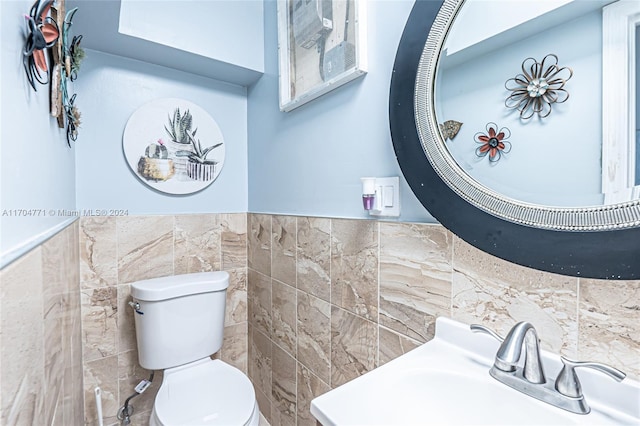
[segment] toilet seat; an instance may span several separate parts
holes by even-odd
[[[156,398],[152,415],[150,421],[150,425],[158,424],[166,426],[245,425],[254,423],[255,418],[259,417],[253,385],[246,375],[236,368],[216,359],[205,358],[186,365],[164,370],[164,378]]]

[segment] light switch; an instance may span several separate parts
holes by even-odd
[[[388,208],[393,207],[394,203],[393,204],[393,199],[394,195],[393,186],[389,186],[387,185],[383,187],[383,197],[384,207]]]
[[[400,211],[399,182],[399,177],[391,177],[387,178],[371,178],[375,180],[375,198],[372,209],[368,211],[370,216],[395,217],[400,217]]]

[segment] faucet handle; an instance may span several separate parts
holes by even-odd
[[[573,361],[561,356],[563,366],[555,382],[555,389],[561,394],[569,397],[578,398],[582,397],[582,390],[580,382],[576,373],[575,372],[575,368],[580,367],[592,368],[608,375],[620,383],[626,376],[625,373],[615,368],[605,364],[594,362],[589,362]]]
[[[485,333],[493,337],[497,340],[502,343],[505,339],[499,335],[494,331],[490,329],[489,328],[479,324],[471,324],[469,329],[473,332],[480,332]]]

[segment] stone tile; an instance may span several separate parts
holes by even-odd
[[[230,282],[226,294],[225,325],[231,325],[235,324],[246,323],[248,319],[247,308],[247,268],[237,268],[239,269],[228,270],[230,277]]]
[[[118,352],[123,352],[137,349],[134,310],[127,304],[132,301],[130,284],[125,284],[117,286],[117,301],[118,305],[117,314],[117,326],[118,348]]]
[[[221,270],[221,231],[217,219],[217,215],[211,214],[187,214],[185,215],[176,215],[174,229],[175,236],[174,249],[175,262],[174,269],[174,274],[180,274]]]
[[[80,222],[79,244],[80,254],[80,278],[82,288],[94,288],[117,285],[118,280],[117,235],[116,218],[104,216],[102,217],[81,217]]]
[[[65,359],[64,334],[64,318],[68,311],[68,298],[63,294],[48,296],[44,302],[44,355],[44,394],[45,413],[44,418],[47,424],[60,424],[64,421],[65,371]]]
[[[174,216],[128,216],[117,218],[118,260],[118,283],[123,284],[141,280],[171,275],[174,273]]]
[[[79,396],[75,389],[80,389],[80,399],[82,380],[77,384],[73,383],[73,376],[68,373],[74,357],[74,349],[81,356],[81,347],[71,339],[79,341],[81,335],[74,335],[70,325],[72,316],[76,315],[79,308],[79,276],[78,225],[76,221],[42,244],[42,273],[44,278],[42,291],[43,299],[44,352],[46,355],[44,359],[44,421],[48,424],[65,424],[65,417],[69,419],[73,418],[73,398]]]
[[[0,271],[0,349],[0,363],[2,367],[0,378],[0,417],[0,423],[8,425],[36,424],[45,418],[44,383],[44,356],[43,295],[42,248],[37,247]]]
[[[139,364],[137,350],[132,350],[119,353],[117,358],[118,360],[118,368],[117,372],[118,378],[119,406],[122,406],[127,398],[135,393],[135,387],[143,380],[149,380],[151,371],[142,368]],[[130,403],[134,408],[134,413],[145,412],[150,412],[153,408],[154,402],[162,380],[162,371],[154,372],[152,383],[147,390],[130,401]]]
[[[292,216],[272,216],[272,244],[271,277],[294,287],[296,286],[296,218]]]
[[[451,316],[452,240],[451,233],[439,225],[380,223],[380,324],[421,342],[425,342],[433,338],[435,331],[435,320],[437,316]]]
[[[271,339],[277,344],[294,356],[296,355],[296,289],[288,285],[272,279],[272,324]]]
[[[258,424],[258,426],[270,426],[270,424],[264,415],[263,416],[261,412]]]
[[[373,221],[333,219],[331,237],[331,303],[365,318],[377,321],[378,317],[378,223]]]
[[[244,373],[247,374],[248,350],[248,337],[247,322],[230,325],[226,325],[224,329],[224,337],[221,352],[221,359],[231,365],[239,369]]]
[[[131,421],[131,426],[148,426],[149,424],[149,420],[151,416],[151,411],[140,412],[136,411],[130,419]],[[121,426],[121,423],[117,423],[117,424],[113,426]]]
[[[248,372],[256,390],[260,390],[263,394],[268,395],[270,402],[272,387],[272,344],[269,338],[263,334],[257,329],[249,324],[249,347]],[[270,416],[270,411],[262,414]]]
[[[119,422],[116,416],[117,412],[120,407],[119,400],[118,369],[118,356],[114,355],[85,363],[84,376],[84,395],[85,407],[84,405],[85,424],[98,424],[96,402],[94,391],[95,387],[100,387],[102,404],[103,420],[105,425]]]
[[[330,247],[331,239],[331,220],[326,218],[319,218],[299,217],[297,220],[297,244],[298,248],[297,259],[297,288],[329,302],[330,298],[331,279],[330,275],[331,255]]]
[[[218,219],[221,232],[222,269],[227,270],[235,268],[247,268],[247,213],[231,213],[229,214],[219,214]]]
[[[272,391],[272,416],[271,423],[281,425],[295,425],[297,412],[296,405],[296,363],[295,359],[277,345],[273,343],[272,348],[272,366],[273,370]]]
[[[257,389],[255,391],[258,404],[260,412],[262,416],[267,422],[267,426],[271,425],[271,399],[264,394],[261,390]],[[259,424],[261,426],[263,425],[262,418]]]
[[[268,276],[271,276],[271,246],[272,240],[271,235],[271,216],[262,214],[248,214],[248,267]]]
[[[248,319],[250,323],[267,336],[270,336],[272,325],[271,310],[272,298],[271,279],[264,275],[249,268],[248,275]]]
[[[522,321],[529,321],[536,327],[541,341],[541,347],[556,353],[561,353],[570,358],[575,358],[577,353],[577,278],[558,275],[519,266],[497,258],[478,250],[456,237],[454,243],[454,271],[452,287],[452,315],[454,319],[466,323],[480,323],[494,330],[504,336],[515,323]]]
[[[297,344],[297,360],[326,383],[330,382],[331,370],[330,363],[331,355],[330,351],[331,341],[331,307],[329,303],[323,300],[310,295],[302,291],[298,291],[297,308],[297,331],[298,335]]]
[[[103,288],[86,289],[82,290],[81,296],[82,312],[82,328],[84,348],[83,352],[84,362],[91,361],[101,358],[112,356],[117,354],[118,326],[117,323],[118,310],[117,303],[117,292],[116,287],[101,287]]]
[[[380,326],[379,331],[378,366],[382,365],[416,348],[422,344],[418,341],[397,333],[384,327]]]
[[[580,278],[579,323],[579,335],[578,356],[579,360],[602,362],[621,369],[631,378],[635,380],[640,380],[640,281],[609,281],[584,279]]]
[[[81,303],[80,300],[80,293],[77,289],[67,294],[68,300],[68,308],[67,315],[64,316],[64,347],[68,350],[65,354],[65,406],[64,425],[71,425],[82,424],[84,420],[83,355],[82,353],[83,347]]]
[[[317,422],[310,411],[311,400],[329,391],[330,389],[329,385],[322,381],[309,370],[299,363],[297,365],[297,426],[316,426]]]
[[[66,293],[75,285],[77,286],[77,272],[78,268],[77,247],[77,241],[73,241],[74,233],[74,226],[70,225],[41,245],[43,266],[42,264],[43,276],[47,278],[44,283],[43,292],[45,298]]]
[[[73,231],[68,234],[69,250],[71,253],[72,265],[71,271],[67,274],[68,280],[68,286],[66,290],[68,292],[79,292],[80,288],[80,264],[79,266],[80,258],[79,242],[80,234],[80,221],[75,221],[71,227]]]
[[[331,387],[335,388],[375,368],[378,349],[378,326],[374,323],[332,305],[331,320]]]

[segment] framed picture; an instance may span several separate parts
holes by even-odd
[[[366,73],[366,13],[364,0],[277,0],[278,19],[280,110],[288,112]]]
[[[225,145],[223,136],[217,122],[201,107],[185,99],[161,98],[143,105],[130,116],[123,134],[123,152],[128,165],[135,176],[144,184],[158,191],[170,194],[189,194],[200,191],[212,184],[221,172],[225,157]]]

